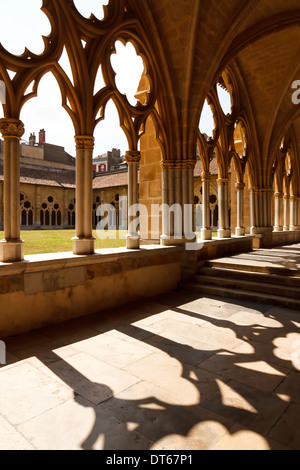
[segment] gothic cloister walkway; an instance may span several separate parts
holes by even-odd
[[[179,290],[166,295],[47,328],[7,340],[7,365],[0,368],[0,416],[1,436],[0,449],[36,449],[175,450],[300,450],[299,418],[300,414],[300,375],[299,312],[270,305],[216,298]]]

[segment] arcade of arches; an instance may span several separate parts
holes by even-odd
[[[79,270],[70,284],[54,283],[62,298],[68,288],[92,282],[106,271],[101,268],[104,259],[94,253],[93,223],[92,162],[96,126],[104,119],[106,106],[112,100],[118,111],[121,127],[127,137],[128,191],[128,206],[142,203],[148,210],[148,215],[141,214],[140,225],[143,240],[160,239],[163,248],[155,247],[155,260],[143,262],[144,257],[151,257],[151,250],[140,250],[140,234],[131,229],[130,222],[135,218],[129,214],[128,251],[122,254],[124,279],[125,260],[138,252],[139,270],[151,265],[152,275],[136,291],[143,295],[148,289],[149,279],[153,279],[153,288],[149,293],[176,287],[180,278],[182,253],[187,240],[176,238],[174,218],[168,221],[168,207],[178,204],[182,207],[185,232],[191,236],[196,230],[195,210],[194,171],[198,156],[201,161],[202,235],[203,242],[211,241],[213,225],[211,191],[211,164],[215,156],[217,165],[218,235],[219,241],[232,237],[232,242],[251,239],[256,247],[300,241],[300,106],[294,103],[292,84],[300,80],[299,57],[300,46],[299,23],[300,12],[298,0],[233,0],[229,2],[216,0],[110,0],[104,8],[104,19],[82,17],[72,1],[44,0],[42,10],[51,23],[51,34],[44,39],[44,53],[36,55],[27,50],[19,57],[0,47],[0,78],[6,87],[6,102],[3,106],[4,118],[0,120],[0,131],[4,140],[4,239],[0,244],[0,261],[10,266],[9,276],[17,272],[10,267],[24,259],[24,245],[20,238],[20,220],[28,224],[33,216],[29,201],[25,197],[20,206],[20,178],[19,145],[25,129],[19,116],[25,103],[37,95],[38,85],[45,74],[51,71],[60,88],[63,106],[73,123],[76,146],[76,235],[73,241],[74,263],[55,265],[54,277],[62,266]],[[117,87],[111,57],[115,52],[116,41],[131,42],[144,62],[144,71],[136,96],[138,103],[133,107]],[[20,292],[30,302],[29,296],[46,294],[32,279],[39,270],[18,263],[18,276],[29,276],[25,284],[29,290]],[[41,210],[41,221],[58,225],[61,219],[61,208],[49,199]],[[201,132],[199,124],[205,99],[211,110],[215,126],[211,136]],[[231,111],[224,113],[219,96],[219,87],[231,95]],[[72,77],[68,76],[58,62],[65,49],[72,68]],[[96,78],[100,65],[105,86],[94,93]],[[93,269],[83,272],[77,255],[87,257]],[[160,204],[163,209],[160,221],[150,214],[153,204]],[[91,312],[99,308],[97,299],[87,307]],[[77,305],[77,315],[82,314],[85,307]],[[74,210],[69,213],[70,222],[74,221]],[[140,185],[138,191],[138,171],[140,167]],[[157,231],[150,231],[151,224],[155,225]],[[123,297],[121,288],[117,301]],[[33,91],[26,95],[30,84]],[[103,306],[111,305],[103,300]]]

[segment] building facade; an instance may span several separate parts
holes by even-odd
[[[76,199],[75,195],[76,183],[75,158],[65,152],[64,148],[46,142],[46,133],[43,129],[39,135],[39,143],[32,132],[29,138],[29,144],[24,142],[20,147],[20,222],[21,230],[39,230],[74,229],[76,224]],[[95,159],[93,183],[93,204],[92,215],[93,225],[95,229],[101,217],[97,215],[97,210],[100,205],[110,205],[115,208],[117,216],[117,227],[121,229],[127,229],[126,211],[123,207],[120,212],[120,200],[124,205],[128,194],[128,170],[119,149],[114,149],[103,156]],[[199,159],[196,165],[194,174],[195,194],[194,206],[196,230],[200,232],[202,228],[202,183],[201,179],[202,165]],[[210,206],[211,214],[210,214],[213,230],[217,232],[218,226],[217,165],[215,158],[211,165],[212,179]],[[3,140],[0,139],[0,230],[3,230],[4,213],[3,200]],[[154,203],[155,198],[148,197],[148,202]],[[120,219],[119,213],[124,213],[125,218]],[[105,165],[105,170],[101,169],[101,165]],[[142,188],[146,181],[142,180]]]

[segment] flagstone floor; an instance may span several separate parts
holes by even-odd
[[[0,449],[11,450],[35,449],[64,450],[88,449],[103,450],[300,450],[300,312],[275,307],[206,297],[179,291],[157,298],[59,325],[18,337],[7,339],[7,365],[0,368]]]

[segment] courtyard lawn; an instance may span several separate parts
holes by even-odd
[[[73,248],[72,239],[75,235],[75,230],[42,230],[30,231],[21,231],[21,237],[25,242],[25,255],[30,255],[47,253],[70,252]],[[99,239],[97,236],[96,230],[94,230],[92,235],[96,238],[95,245],[95,249],[115,248],[126,247],[126,231],[116,231],[118,232],[108,231],[102,232],[105,239]],[[4,238],[4,233],[0,231],[0,240]],[[197,237],[201,238],[201,234],[197,233]],[[217,233],[213,233],[213,237],[217,237]]]
[[[46,253],[50,253],[67,252],[72,251],[72,239],[75,235],[75,230],[39,230],[37,231],[21,231],[21,237],[25,242],[25,255],[41,254]],[[126,247],[126,241],[125,237],[127,232],[123,231],[117,232],[117,239],[115,236],[115,232],[109,231],[103,232],[105,237],[111,237],[105,240],[101,240],[97,238],[96,231],[93,231],[93,235],[96,239],[95,244],[96,249]],[[4,239],[4,233],[0,231],[0,239]]]

